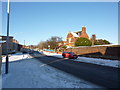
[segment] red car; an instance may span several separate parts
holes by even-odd
[[[72,59],[70,58],[74,59],[77,59],[78,57],[79,56],[72,52],[63,52],[62,54],[63,58],[67,58]]]

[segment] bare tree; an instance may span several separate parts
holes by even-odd
[[[38,45],[38,48],[41,49],[45,48],[48,49],[55,49],[55,51],[58,47],[58,42],[62,41],[62,37],[54,36],[52,36],[52,37],[45,41],[41,41]]]
[[[55,51],[58,47],[58,42],[62,41],[62,37],[54,36],[52,36],[52,37],[45,41],[41,41],[38,45],[38,48],[41,49],[45,48],[48,49],[55,49]]]
[[[57,49],[58,47],[58,42],[62,41],[62,37],[54,36],[51,37],[51,38],[47,40],[48,45],[50,45],[50,49]]]
[[[38,42],[40,43],[37,45],[39,49],[43,49],[48,47],[48,43],[45,41],[40,41],[42,42]]]

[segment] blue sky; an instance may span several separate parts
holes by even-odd
[[[70,31],[77,31],[81,30],[82,26],[84,26],[85,25],[87,29],[87,33],[91,38],[92,34],[96,34],[97,39],[98,38],[105,39],[111,42],[112,43],[118,43],[118,3],[116,2],[74,2],[48,2],[13,2],[11,3],[10,22],[10,35],[14,36],[15,40],[16,39],[22,44],[24,43],[24,39],[26,41],[26,45],[30,45],[31,44],[35,45],[39,43],[41,41],[43,41],[51,37],[52,36],[58,36],[63,37],[63,40],[67,39],[66,38],[67,33]],[[7,7],[7,3],[3,3],[2,6],[2,32],[3,35],[6,35],[6,27]]]

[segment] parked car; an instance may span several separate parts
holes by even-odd
[[[74,59],[77,59],[78,58],[78,54],[77,56],[74,52],[63,52],[62,54],[63,58],[67,58],[72,59],[70,58]]]

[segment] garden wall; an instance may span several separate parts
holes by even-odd
[[[78,55],[88,56],[99,57],[97,56],[102,57],[106,58],[107,56],[107,58],[116,59],[120,59],[119,56],[120,58],[120,52],[119,54],[120,49],[120,45],[115,45],[113,46],[100,46],[86,47],[79,47],[69,48],[65,51],[70,51],[76,53]]]

